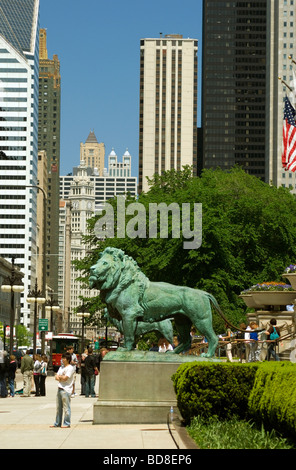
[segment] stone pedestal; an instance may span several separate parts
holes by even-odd
[[[157,424],[166,423],[167,419],[167,415],[171,406],[176,407],[176,398],[171,378],[181,363],[117,362],[102,361],[99,382],[99,396],[98,400],[94,405],[93,424]]]

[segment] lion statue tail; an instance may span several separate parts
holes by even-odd
[[[217,301],[213,295],[208,293],[206,293],[206,294],[210,301],[212,303],[216,310],[228,326],[230,326],[232,329],[240,331],[244,331],[246,330],[242,330],[236,326],[235,326],[232,324],[230,322],[225,316],[222,311]]]

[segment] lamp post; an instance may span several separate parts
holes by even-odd
[[[45,302],[45,298],[44,298],[42,293],[38,288],[37,284],[37,280],[36,278],[35,284],[35,288],[32,290],[30,290],[28,296],[27,301],[30,305],[30,303],[34,303],[34,323],[33,344],[33,354],[36,354],[36,345],[37,325],[37,304],[44,304]]]
[[[48,293],[50,297],[51,298],[46,301],[45,310],[50,313],[50,329],[53,335],[54,331],[53,312],[58,310],[60,309],[59,305],[57,301],[53,299],[53,292]],[[52,361],[52,353],[53,339],[51,339],[50,344],[50,354],[48,371],[48,375],[50,376],[54,375],[54,373]]]
[[[82,312],[78,312],[77,315],[77,316],[82,318],[82,338],[81,349],[81,353],[83,353],[84,349],[84,322],[85,318],[89,317],[90,315],[90,313],[86,311],[86,309],[83,305],[80,307],[81,311]]]
[[[12,263],[11,276],[5,278],[1,287],[2,292],[11,292],[10,319],[10,355],[12,355],[13,349],[13,334],[15,318],[14,297],[14,293],[20,293],[24,291],[24,286],[22,281],[20,277],[16,274],[15,269],[15,265],[14,258],[12,258],[11,263]],[[4,334],[5,336],[5,331]]]

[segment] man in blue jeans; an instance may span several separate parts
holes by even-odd
[[[93,397],[96,397],[94,388],[95,384],[95,370],[98,374],[98,367],[97,369],[95,358],[92,353],[93,352],[92,348],[88,348],[88,354],[85,359],[85,397],[88,398],[90,394],[92,398]]]
[[[71,360],[71,354],[67,353],[62,354],[62,360],[63,366],[60,367],[57,374],[56,373],[55,380],[59,381],[56,402],[56,419],[54,425],[50,427],[58,427],[69,428],[71,423],[71,397],[73,385],[74,375],[74,370],[72,365],[70,364]],[[62,424],[63,412],[64,414],[63,427]]]

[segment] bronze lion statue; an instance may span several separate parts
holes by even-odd
[[[163,282],[151,282],[140,269],[135,260],[119,249],[108,246],[100,255],[97,263],[90,268],[89,284],[91,288],[100,289],[100,296],[107,306],[108,312],[111,317],[121,321],[124,337],[124,348],[131,351],[134,347],[135,337],[138,322],[145,322],[149,323],[160,322],[166,319],[174,319],[179,336],[179,345],[174,349],[174,353],[178,354],[190,348],[191,342],[190,330],[193,324],[208,341],[208,352],[203,355],[207,357],[213,357],[219,340],[212,327],[212,317],[211,302],[219,312],[220,310],[216,300],[212,295],[204,291],[183,286],[178,286]]]

